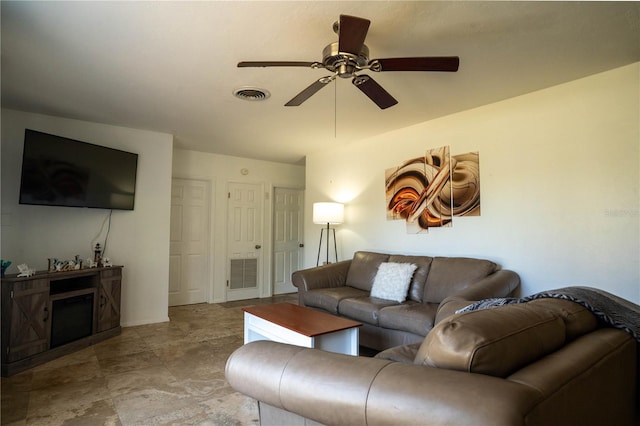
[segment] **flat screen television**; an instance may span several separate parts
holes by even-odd
[[[125,210],[134,210],[134,205],[138,154],[92,144],[29,129],[25,129],[24,145],[19,202],[21,204],[97,208]]]

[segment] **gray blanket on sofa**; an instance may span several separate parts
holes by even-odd
[[[499,298],[487,299],[474,303],[459,310],[455,313],[467,312],[515,303],[524,303],[535,299],[546,298],[558,298],[572,301],[581,305],[589,310],[607,325],[623,330],[630,334],[640,343],[640,306],[602,290],[589,287],[567,287],[538,293],[521,298]]]

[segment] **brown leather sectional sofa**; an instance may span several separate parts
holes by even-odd
[[[293,272],[292,282],[298,289],[300,305],[356,320],[364,324],[360,329],[360,345],[380,350],[400,345],[421,342],[437,322],[473,301],[496,297],[512,296],[520,284],[519,276],[513,271],[500,269],[493,261],[472,258],[413,256],[360,251],[355,253],[353,259],[323,266]],[[405,302],[400,302],[370,297],[373,282],[380,265],[385,262],[414,264],[418,266],[413,274]]]
[[[601,327],[593,314],[577,303],[556,299],[541,299],[526,303],[510,305],[452,315],[440,321],[421,343],[383,351],[375,358],[355,357],[267,341],[248,343],[233,353],[227,362],[226,378],[234,389],[258,400],[261,425],[490,425],[494,426],[605,425],[624,426],[638,424],[637,403],[637,342],[627,333],[618,329]]]

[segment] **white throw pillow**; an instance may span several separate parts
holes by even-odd
[[[370,295],[377,298],[396,301],[401,303],[406,300],[408,291],[414,271],[417,269],[417,265],[408,263],[397,263],[390,262],[386,263],[381,263],[375,276]]]

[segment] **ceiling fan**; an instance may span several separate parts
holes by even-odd
[[[333,29],[338,35],[338,41],[330,44],[323,49],[323,62],[281,61],[244,61],[238,63],[237,67],[308,67],[314,69],[325,68],[334,74],[318,79],[285,104],[285,106],[299,106],[313,95],[338,77],[345,78],[352,78],[352,83],[375,103],[380,109],[385,109],[398,103],[396,99],[392,96],[370,76],[358,73],[365,70],[376,72],[399,71],[432,71],[457,72],[459,65],[459,57],[416,57],[373,59],[369,60],[369,49],[364,43],[370,23],[367,19],[346,15],[340,15],[340,21],[333,24]]]

